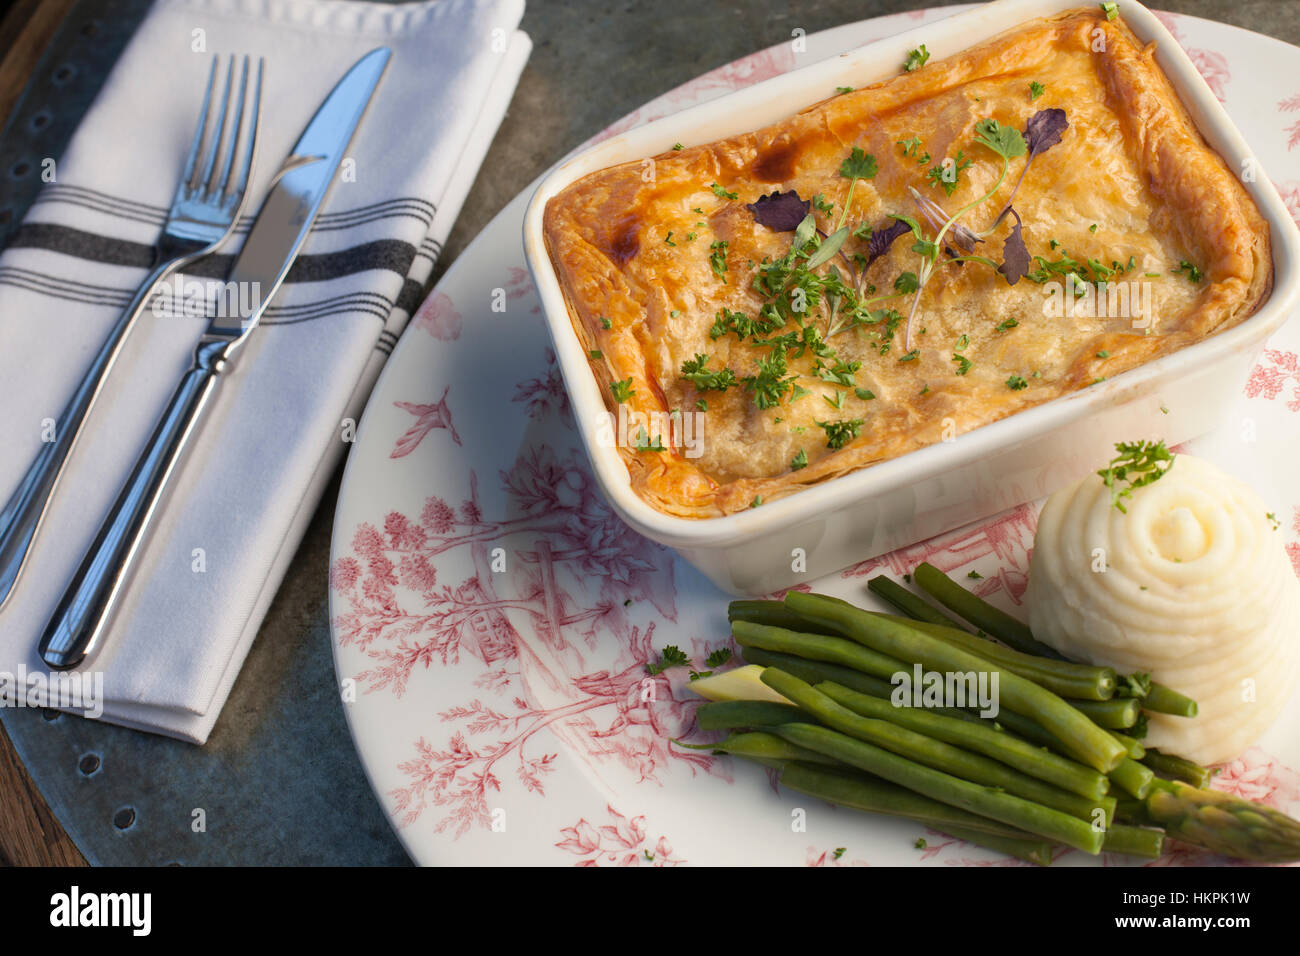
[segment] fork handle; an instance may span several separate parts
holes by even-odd
[[[44,443],[0,514],[0,606],[5,603],[24,565],[33,540],[62,473],[64,465],[76,442],[84,423],[121,351],[123,345],[157,284],[183,263],[174,258],[157,265],[140,285],[131,302],[118,319],[57,421],[55,439]]]
[[[56,608],[38,646],[42,657],[49,668],[63,670],[78,666],[96,651],[132,574],[164,493],[188,442],[202,416],[221,374],[227,369],[229,340],[204,340],[197,346],[192,367],[182,378],[149,441]]]

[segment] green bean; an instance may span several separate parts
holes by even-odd
[[[1008,838],[956,827],[947,827],[940,831],[972,844],[991,849],[1036,865],[1047,866],[1052,862],[1053,843],[1045,840]]]
[[[917,629],[811,594],[792,591],[785,596],[787,606],[802,616],[813,619],[874,650],[934,670],[950,672],[989,672],[999,674],[1000,705],[1005,709],[1032,718],[1055,736],[1075,759],[1102,772],[1107,772],[1126,756],[1125,748],[1058,696],[1019,675],[994,667],[985,659],[939,640]]]
[[[889,721],[861,716],[804,682],[775,668],[767,668],[761,676],[763,682],[796,704],[815,720],[850,736],[968,781],[996,788],[1064,813],[1086,820],[1094,820],[1099,801],[1082,797],[1028,776],[1000,763]]]
[[[761,762],[768,766],[778,766],[790,761],[802,761],[820,764],[845,766],[832,757],[798,746],[771,733],[755,731],[753,732],[732,734],[727,738],[709,746],[715,750]],[[692,749],[705,749],[702,747],[692,747]]]
[[[939,801],[1094,854],[1100,853],[1103,831],[1080,819],[990,787],[980,785],[931,768],[829,728],[811,724],[793,723],[774,728],[773,732],[792,743],[834,758]]]
[[[1023,653],[1060,660],[1065,660],[1059,652],[1035,639],[1028,627],[1017,619],[984,601],[929,563],[920,563],[912,574],[917,585],[954,613],[968,621],[992,637]]]
[[[1098,726],[1109,729],[1124,729],[1132,727],[1137,723],[1141,709],[1140,701],[1133,698],[1114,698],[1110,700],[1098,701],[1078,700],[1070,701],[1071,705],[1085,715]]]
[[[780,600],[734,600],[728,606],[728,617],[729,623],[740,621],[784,628],[788,630],[798,631],[802,630],[799,618],[788,610]]]
[[[816,685],[815,689],[842,706],[861,716],[890,722],[952,745],[976,752],[1006,764],[1030,776],[1094,801],[1106,796],[1108,786],[1107,777],[1093,769],[1043,750],[1008,733],[995,730],[986,723],[972,723],[931,713],[927,710],[895,706],[890,702],[859,693],[834,683],[827,682]]]
[[[1103,850],[1130,855],[1156,859],[1163,853],[1165,834],[1164,830],[1160,829],[1119,824],[1107,828],[1103,842]]]
[[[1111,731],[1111,736],[1121,743],[1126,749],[1130,758],[1140,761],[1145,757],[1148,752],[1139,740],[1116,731]]]
[[[947,607],[991,636],[1022,652],[1062,660],[1067,659],[1054,649],[1036,640],[1027,626],[1018,620],[987,603],[928,563],[923,563],[914,570],[914,578],[920,586]],[[1198,705],[1195,701],[1161,684],[1152,682],[1148,693],[1142,700],[1142,706],[1149,711],[1191,718],[1198,714]]]
[[[879,575],[868,580],[868,589],[873,593],[902,612],[906,616],[915,620],[961,629],[961,623],[935,608],[922,598],[886,576]]]
[[[804,719],[798,707],[773,701],[749,700],[708,702],[698,705],[696,712],[696,721],[700,730],[709,731],[753,727],[762,727]]]
[[[744,648],[755,647],[764,650],[788,654],[813,660],[842,665],[888,681],[897,673],[910,671],[909,667],[896,659],[872,650],[846,638],[812,633],[798,633],[776,627],[737,620],[731,623],[732,634],[736,642]]]
[[[1062,697],[1095,701],[1109,700],[1113,697],[1116,687],[1116,672],[1112,669],[1032,656],[1004,647],[960,629],[948,627],[891,615],[879,615],[888,619],[914,628],[953,645],[964,649],[1040,685]]]
[[[1147,767],[1131,758],[1125,758],[1121,763],[1110,771],[1109,776],[1111,782],[1128,794],[1139,799],[1143,799],[1150,793],[1154,778],[1154,773]]]
[[[746,663],[769,667],[777,667],[812,684],[829,680],[873,696],[887,698],[893,693],[893,685],[883,680],[847,667],[766,650],[751,646],[742,648],[742,656]],[[965,711],[958,711],[954,708],[944,710],[965,715]]]
[[[1149,749],[1142,761],[1145,765],[1163,777],[1184,781],[1202,789],[1208,787],[1214,775],[1214,771],[1179,756],[1167,754],[1155,749]]]
[[[1147,694],[1141,701],[1143,708],[1148,711],[1190,718],[1196,717],[1198,713],[1198,705],[1196,701],[1157,683],[1152,683]]]
[[[832,803],[862,812],[900,817],[914,821],[961,839],[1043,865],[1051,863],[1051,845],[1025,832],[926,797],[906,789],[866,775],[812,767],[798,763],[788,763],[782,770],[780,782],[791,789]]]

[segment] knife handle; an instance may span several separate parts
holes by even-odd
[[[96,651],[126,587],[170,479],[222,373],[227,369],[228,340],[203,340],[196,348],[193,365],[181,380],[155,430],[57,606],[39,644],[39,652],[49,668],[63,670],[75,668]]]

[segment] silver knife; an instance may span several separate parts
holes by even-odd
[[[253,331],[295,259],[313,223],[346,151],[391,57],[389,48],[379,48],[362,57],[342,78],[318,110],[279,171],[228,277],[234,288],[257,290],[250,316],[214,316],[196,348],[193,363],[175,391],[167,409],[59,603],[38,645],[46,665],[56,670],[76,667],[96,651],[131,576],[136,560],[171,477],[221,377],[229,372],[238,351]]]

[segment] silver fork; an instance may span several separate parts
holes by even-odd
[[[18,578],[76,440],[130,332],[156,286],[174,272],[213,252],[232,234],[241,212],[255,157],[259,123],[263,60],[259,59],[249,103],[250,60],[243,56],[236,101],[231,98],[236,62],[231,55],[220,103],[214,111],[211,107],[220,58],[213,61],[193,141],[155,252],[155,265],[112,330],[57,422],[54,439],[44,444],[0,515],[0,607],[7,600]],[[246,106],[250,115],[245,125]]]

